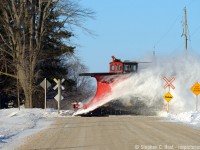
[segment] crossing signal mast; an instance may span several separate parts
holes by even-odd
[[[184,43],[184,47],[186,54],[188,52],[187,45],[187,39],[188,41],[187,35],[188,27],[187,22],[187,18],[186,7],[184,7],[184,22],[183,26],[184,30],[183,28]]]

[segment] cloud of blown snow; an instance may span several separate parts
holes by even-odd
[[[190,54],[186,55],[179,55],[172,57],[161,57],[157,58],[147,65],[145,63],[145,68],[143,63],[139,64],[139,72],[128,76],[126,80],[123,80],[117,84],[112,88],[112,94],[107,97],[103,100],[86,110],[80,110],[77,114],[85,113],[90,111],[102,105],[103,105],[111,100],[119,100],[125,105],[134,105],[139,102],[141,102],[147,106],[144,108],[137,108],[140,109],[151,109],[155,109],[152,111],[159,111],[163,109],[163,104],[166,103],[163,97],[169,90],[168,88],[164,89],[165,82],[162,77],[166,77],[169,79],[176,78],[174,82],[172,83],[175,87],[175,89],[170,89],[170,93],[175,97],[169,102],[169,108],[170,112],[179,113],[179,112],[195,110],[195,106],[196,100],[195,96],[190,89],[196,82],[200,81],[200,56]]]
[[[120,83],[113,88],[113,93],[112,97],[120,97],[121,101],[125,104],[129,104],[131,100],[134,101],[134,97],[136,97],[145,104],[150,107],[157,106],[157,110],[162,110],[162,105],[164,102],[163,95],[169,91],[168,87],[165,89],[163,88],[166,83],[163,79],[163,77],[167,77],[169,79],[176,78],[176,80],[172,83],[175,87],[175,89],[170,89],[170,93],[175,97],[170,101],[170,111],[177,112],[188,111],[195,110],[195,95],[191,92],[190,88],[192,87],[194,83],[200,81],[200,56],[188,55],[180,55],[173,57],[157,58],[157,60],[144,69],[142,69],[136,74],[131,75],[128,79]]]

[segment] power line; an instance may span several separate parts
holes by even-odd
[[[193,50],[192,45],[190,32],[188,27],[187,29],[188,31],[188,36],[189,38],[188,39],[190,43],[191,50]]]
[[[196,0],[192,0],[187,4],[185,5],[188,7]]]
[[[198,33],[199,28],[200,30],[200,25],[192,32],[191,36],[196,35],[194,34]]]
[[[168,35],[176,23],[177,21],[180,17],[181,15],[182,17],[182,10],[181,13],[178,15],[177,16],[168,29],[161,37],[154,45],[153,48],[155,51],[155,47]],[[192,3],[196,0],[192,0],[190,1],[185,5],[188,7],[192,4],[194,4]],[[199,28],[197,29],[200,29],[200,25]],[[191,38],[190,41],[191,43]]]
[[[167,35],[167,33],[168,35],[176,23],[178,19],[181,15],[180,13],[175,19],[168,29],[161,37],[154,45],[154,49]]]

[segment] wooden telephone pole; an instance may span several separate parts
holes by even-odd
[[[188,41],[187,35],[188,27],[187,22],[187,18],[186,7],[184,7],[184,24],[183,25],[184,29],[183,33],[184,39],[184,47],[186,54],[188,52],[187,47],[187,39]]]

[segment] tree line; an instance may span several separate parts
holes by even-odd
[[[79,79],[77,74],[81,71],[87,71],[86,66],[82,64],[79,58],[74,54],[75,48],[69,41],[74,35],[72,28],[75,26],[84,28],[81,23],[85,21],[88,18],[92,18],[94,13],[90,10],[81,7],[78,3],[71,0],[0,0],[0,15],[1,13],[0,22],[0,92],[1,104],[7,102],[11,99],[14,99],[17,103],[17,96],[20,100],[24,99],[25,108],[43,107],[42,91],[39,85],[44,78],[50,79],[51,83],[54,78],[65,78],[66,80],[65,84],[68,88],[67,89],[73,93],[79,93],[72,96],[84,96],[91,92],[82,89],[91,85],[90,81],[87,79]],[[68,61],[72,59],[73,57],[73,61]]]

